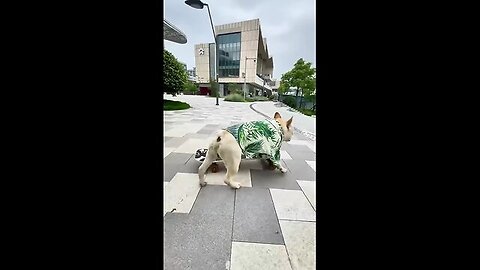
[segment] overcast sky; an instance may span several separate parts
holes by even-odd
[[[273,77],[280,80],[282,74],[290,70],[298,59],[302,58],[316,66],[315,57],[315,0],[206,0],[202,2],[209,4],[214,25],[218,25],[259,18],[263,36],[266,40],[270,56],[273,56],[274,68]],[[213,35],[207,9],[195,9],[185,4],[183,0],[164,0],[164,18],[182,31],[187,37],[187,44],[179,44],[164,40],[165,48],[172,53],[178,60],[187,64],[188,70],[195,66],[194,49],[194,44],[214,42]]]

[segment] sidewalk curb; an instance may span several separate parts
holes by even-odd
[[[294,131],[295,129],[298,133],[299,132],[305,136],[309,139],[313,141],[316,141],[316,135],[306,131],[301,130],[295,127],[294,126]],[[253,104],[254,105],[258,103],[253,103],[248,106],[254,111],[268,119],[272,119],[273,121],[273,118],[268,116],[265,114],[253,108]],[[301,112],[296,111],[299,113]],[[289,107],[288,105],[287,107]]]

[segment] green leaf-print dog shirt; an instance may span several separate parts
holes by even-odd
[[[243,158],[254,159],[259,159],[259,158],[271,160],[276,167],[280,167],[280,149],[283,137],[283,133],[279,124],[274,120],[270,121],[266,120],[260,121],[253,121],[228,127],[226,130],[234,136],[242,150]]]

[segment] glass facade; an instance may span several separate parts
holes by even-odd
[[[214,43],[210,43],[209,46],[209,55],[210,73],[210,78],[214,81],[216,80],[215,69],[215,45]]]
[[[231,33],[229,34],[219,35],[217,38],[219,46],[219,77],[239,77],[240,60],[241,42],[241,33]]]

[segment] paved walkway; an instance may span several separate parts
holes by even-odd
[[[164,269],[249,269],[315,269],[315,239],[316,205],[315,196],[316,166],[315,142],[299,133],[294,133],[292,141],[282,144],[281,158],[283,166],[289,170],[284,174],[278,171],[266,170],[263,162],[258,160],[242,161],[237,180],[242,184],[242,188],[235,190],[225,185],[223,180],[226,170],[222,165],[218,173],[207,173],[208,186],[199,187],[197,171],[200,165],[193,157],[196,149],[207,146],[217,130],[241,122],[265,118],[250,108],[251,103],[224,102],[221,98],[219,107],[215,105],[215,98],[200,96],[181,96],[173,97],[165,95],[166,99],[183,101],[188,103],[193,107],[186,110],[164,112],[164,241]],[[284,118],[288,113],[277,110]],[[294,115],[293,125],[297,121]]]

